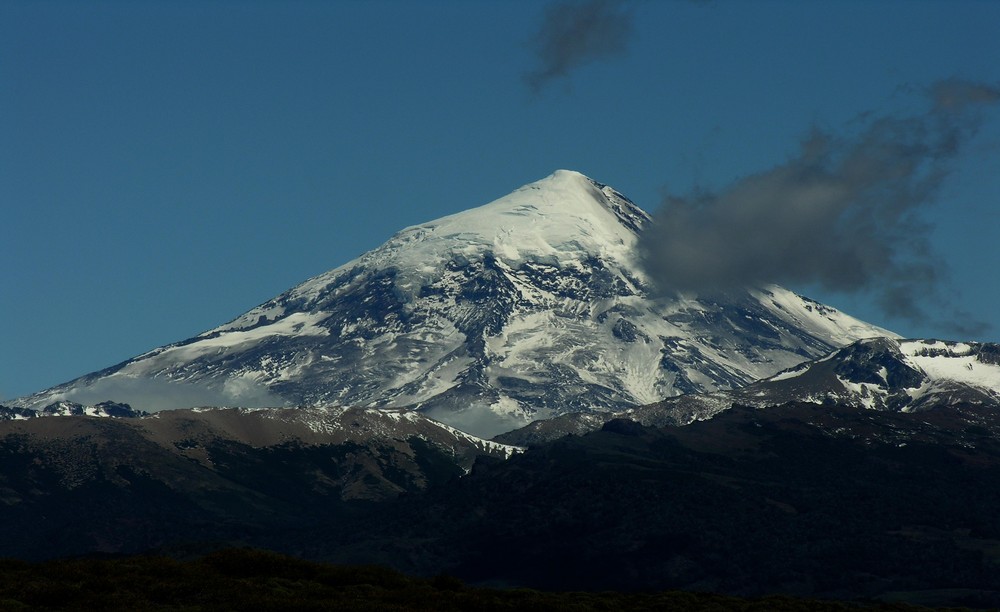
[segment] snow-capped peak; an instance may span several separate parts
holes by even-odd
[[[414,287],[440,276],[449,262],[479,262],[487,255],[508,266],[515,267],[526,261],[558,266],[592,257],[598,257],[636,268],[635,253],[637,234],[650,219],[649,215],[620,193],[575,171],[558,170],[547,177],[524,186],[505,196],[484,205],[403,229],[378,248],[296,288],[295,293],[305,299],[315,298],[330,281],[344,271],[360,266],[396,269],[407,274],[406,282]]]
[[[652,294],[636,253],[637,236],[650,217],[621,193],[576,172],[562,170],[482,206],[404,229],[377,248],[348,263],[309,280],[224,325],[189,340],[162,347],[120,365],[26,399],[28,405],[43,405],[59,399],[126,401],[146,411],[165,407],[149,403],[175,398],[178,408],[196,405],[345,406],[419,410],[443,423],[485,437],[520,426],[531,420],[569,412],[617,410],[684,393],[713,391],[742,386],[858,339],[889,333],[776,286],[731,295],[666,297]]]

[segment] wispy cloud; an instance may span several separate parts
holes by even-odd
[[[625,54],[633,27],[633,17],[631,11],[622,0],[586,0],[557,2],[547,8],[542,26],[532,41],[539,65],[536,69],[525,75],[526,82],[537,93],[553,80],[568,76],[574,69],[600,60]]]
[[[663,291],[722,291],[770,283],[819,286],[834,291],[871,293],[889,314],[916,320],[928,319],[920,304],[945,302],[937,290],[947,274],[930,248],[930,227],[922,220],[921,211],[934,200],[960,148],[977,129],[981,110],[1000,101],[1000,88],[952,78],[925,89],[928,109],[919,115],[867,118],[860,132],[848,137],[814,129],[803,141],[799,153],[785,163],[737,181],[719,193],[699,192],[685,196],[670,196],[656,216],[654,226],[641,237],[641,252],[648,271]],[[977,324],[965,321],[966,331]]]

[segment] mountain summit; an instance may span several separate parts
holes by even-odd
[[[400,231],[381,246],[344,265],[309,280],[220,327],[21,400],[22,406],[37,407],[59,400],[90,402],[112,399],[148,411],[204,405],[277,405],[411,408],[466,431],[488,437],[537,419],[577,411],[621,409],[684,393],[716,391],[746,385],[861,338],[893,335],[777,286],[721,295],[656,296],[639,264],[634,245],[651,217],[618,191],[576,172],[561,170],[488,204]]]

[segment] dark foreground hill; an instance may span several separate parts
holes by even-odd
[[[964,404],[910,414],[798,403],[766,409],[734,407],[710,420],[681,427],[650,428],[628,420],[613,420],[598,431],[543,444],[508,459],[480,458],[464,477],[440,446],[423,444],[419,435],[390,450],[356,443],[262,447],[198,438],[167,454],[147,444],[108,444],[105,420],[66,416],[52,421],[82,434],[65,446],[47,425],[49,439],[8,436],[2,446],[5,483],[0,508],[0,556],[39,559],[94,553],[133,553],[144,550],[183,558],[234,545],[249,545],[314,560],[387,566],[417,576],[453,575],[469,584],[561,591],[700,591],[754,597],[778,593],[797,597],[999,608],[1000,597],[1000,419],[992,409]],[[399,494],[363,499],[345,495],[344,483],[381,482],[399,482]],[[404,474],[393,468],[410,461],[421,470]]]
[[[358,409],[172,410],[143,418],[49,417],[0,422],[0,555],[32,560],[96,553],[133,553],[190,542],[239,542],[265,532],[281,533],[311,525],[344,520],[354,512],[364,512],[364,501],[392,499],[401,493],[451,481],[468,470],[479,455],[505,456],[516,449],[469,436],[416,414]]]
[[[866,598],[1000,608],[1000,444],[996,435],[997,415],[981,407],[965,406],[914,414],[878,412],[807,404],[790,404],[765,410],[738,407],[711,420],[677,428],[649,428],[630,421],[611,421],[603,430],[542,445],[506,462],[480,462],[469,476],[420,496],[408,496],[350,534],[332,524],[296,553],[330,559],[387,563],[405,570],[425,573],[448,572],[470,582],[550,589],[623,590],[680,589],[750,595],[777,593],[829,598]]]
[[[779,596],[756,599],[746,599],[710,594],[675,592],[651,593],[549,593],[525,589],[494,589],[469,587],[453,577],[439,576],[432,579],[411,578],[386,568],[317,564],[262,551],[229,549],[187,562],[161,557],[130,557],[121,559],[56,561],[40,564],[0,560],[0,606],[4,609],[88,610],[107,609],[139,611],[143,610],[200,611],[223,610],[328,610],[363,611],[426,610],[431,611],[470,610],[493,611],[530,610],[587,612],[602,610],[682,610],[686,612],[719,612],[748,610],[831,612],[856,610],[860,607],[836,602],[804,600]],[[904,612],[915,608],[898,604],[859,608]]]

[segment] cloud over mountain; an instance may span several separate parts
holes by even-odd
[[[861,130],[853,134],[835,134],[815,127],[803,140],[799,152],[789,160],[770,169],[740,179],[719,192],[697,192],[683,196],[670,196],[655,216],[654,226],[641,237],[640,247],[646,267],[664,290],[721,291],[770,283],[820,286],[831,291],[871,293],[887,313],[916,320],[927,316],[918,305],[927,296],[942,302],[939,286],[947,274],[934,254],[929,241],[931,227],[922,220],[921,210],[934,203],[952,162],[978,128],[982,108],[1000,102],[1000,91],[996,87],[955,79],[940,81],[926,90],[927,110],[908,116],[863,117]]]

